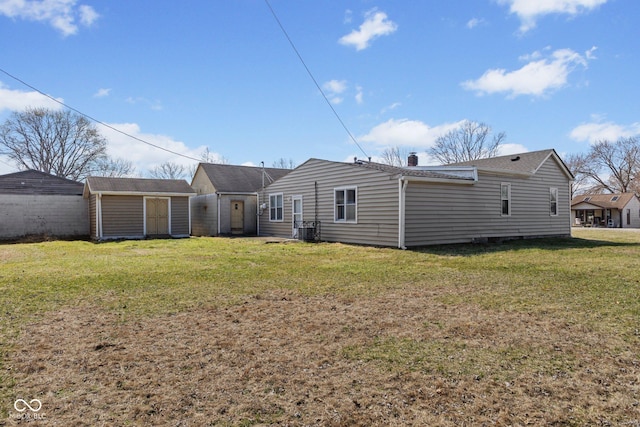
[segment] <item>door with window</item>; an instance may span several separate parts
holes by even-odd
[[[164,236],[169,235],[169,199],[165,198],[145,198],[146,218],[146,235],[153,237],[154,236]]]
[[[244,234],[244,201],[231,201],[231,234]]]
[[[303,209],[302,196],[292,196],[292,238],[298,238],[299,227],[301,227],[303,222]]]

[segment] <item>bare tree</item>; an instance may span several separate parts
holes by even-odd
[[[295,169],[296,165],[292,158],[289,159],[281,158],[276,161],[273,162],[272,166],[273,168],[290,169]]]
[[[580,172],[584,174],[592,183],[589,193],[615,193],[637,191],[640,177],[640,141],[634,137],[622,138],[615,142],[601,140],[592,145],[583,168]]]
[[[43,108],[29,108],[22,112],[14,112],[0,128],[0,154],[4,154],[14,161],[22,168],[33,169],[76,180],[80,180],[89,175],[95,170],[97,163],[105,159],[107,141],[100,134],[94,125],[83,116],[66,111],[59,111]]]
[[[183,165],[171,162],[166,162],[156,166],[149,171],[149,175],[153,178],[164,179],[184,179],[187,173],[187,168]]]
[[[491,127],[483,123],[465,120],[459,127],[437,138],[434,146],[429,150],[429,154],[439,161],[443,164],[455,163],[474,160],[482,158],[495,157],[498,153],[499,148],[506,138],[506,134],[501,132],[493,136],[491,140],[488,139],[492,131]]]
[[[407,166],[407,161],[409,153],[410,153],[408,149],[402,148],[397,146],[386,148],[381,154],[381,163],[386,164],[392,166],[402,167]]]
[[[106,157],[97,161],[96,166],[92,174],[96,176],[113,177],[127,177],[135,174],[135,168],[131,161],[121,158],[116,158]]]
[[[589,185],[589,176],[585,174],[586,166],[589,158],[587,154],[577,153],[579,154],[570,154],[564,157],[564,162],[565,164],[574,176],[574,180],[571,189],[571,197],[588,192],[590,188]]]

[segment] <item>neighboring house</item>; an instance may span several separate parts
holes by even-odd
[[[197,236],[240,235],[257,235],[257,192],[267,185],[289,173],[291,169],[267,168],[219,164],[199,163],[191,185],[198,194],[191,201],[192,225],[192,234]]]
[[[157,237],[188,237],[190,233],[190,207],[189,198],[196,194],[185,180],[92,177],[88,177],[85,183],[83,195],[89,202],[90,237],[97,240]]]
[[[88,237],[89,231],[87,201],[82,198],[83,183],[78,182],[33,170],[29,170],[0,176],[0,239],[17,239],[28,236],[65,237]]]
[[[640,199],[633,193],[619,193],[615,194],[605,194],[583,195],[572,198],[571,206],[572,224],[576,226],[628,228],[640,228]]]
[[[570,186],[573,176],[553,149],[437,167],[419,167],[413,154],[413,166],[403,168],[362,161],[344,163],[315,159],[309,160],[269,186],[260,195],[259,234],[287,237],[296,237],[299,227],[303,232],[302,238],[314,237],[326,241],[398,247],[402,248],[438,244],[549,236],[570,236]]]

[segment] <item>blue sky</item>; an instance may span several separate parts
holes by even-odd
[[[103,0],[0,0],[0,68],[43,92],[88,115],[136,137],[198,159],[205,148],[230,164],[269,165],[282,157],[300,164],[311,157],[340,161],[371,157],[375,160],[385,148],[394,147],[418,152],[421,164],[433,164],[425,153],[437,137],[464,120],[484,122],[508,136],[503,154],[554,148],[561,154],[586,151],[597,139],[640,135],[639,98],[640,58],[637,4],[634,0],[484,0],[458,1],[343,0],[339,1],[249,0],[129,1]],[[157,164],[169,161],[189,165],[195,161],[158,150],[106,128],[100,129],[109,142],[109,154],[133,161],[140,176]],[[62,107],[0,71],[0,120],[27,106]],[[270,4],[311,73],[362,150],[353,142],[332,111],[272,15]],[[6,158],[0,158],[0,174],[16,170]]]

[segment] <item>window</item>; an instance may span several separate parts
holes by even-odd
[[[336,222],[357,222],[357,188],[343,188],[334,190],[334,217]]]
[[[558,189],[556,188],[550,188],[550,215],[553,216],[557,216],[558,214]]]
[[[511,216],[511,183],[501,183],[501,216]]]
[[[269,201],[270,221],[283,221],[283,193],[277,194],[269,194]]]

